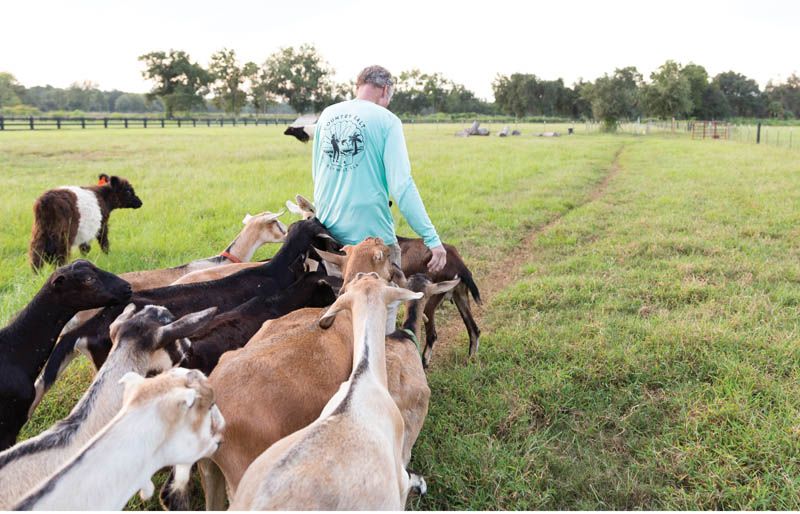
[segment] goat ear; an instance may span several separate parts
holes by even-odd
[[[297,203],[298,207],[309,213],[315,214],[316,210],[313,204],[308,200],[301,195],[297,194],[295,198]]]
[[[248,213],[246,213],[246,214],[241,223],[245,225],[254,217]]]
[[[389,281],[403,288],[407,288],[407,280],[404,274],[400,268],[396,264],[392,263],[391,268],[391,273]]]
[[[352,297],[351,293],[345,293],[340,296],[337,299],[322,316],[319,321],[320,328],[327,329],[333,324],[336,314],[341,311],[349,308]]]
[[[300,207],[294,203],[290,200],[287,200],[285,203],[286,208],[291,212],[298,215],[303,216],[304,216],[304,214]]]
[[[117,382],[123,386],[123,403],[127,403],[132,395],[141,383],[145,381],[145,378],[133,371],[127,373]]]
[[[119,186],[121,181],[120,181],[119,177],[115,176],[111,176],[109,182],[112,187],[112,188],[117,187]]]
[[[287,211],[283,210],[279,211],[281,212],[275,213],[269,213],[269,214],[265,216],[265,221],[274,221],[278,219],[280,217]]]
[[[158,329],[156,336],[159,346],[162,346],[178,339],[189,337],[204,328],[211,320],[217,312],[217,307],[211,307],[201,311],[188,314],[168,325],[162,327]]]
[[[415,292],[399,287],[386,287],[384,290],[384,302],[387,304],[397,301],[403,301],[418,300],[425,295],[421,292]]]
[[[433,284],[429,285],[429,293],[431,296],[444,293],[449,291],[456,287],[461,281],[460,278],[456,278],[456,279],[448,281],[440,282]]]
[[[170,395],[171,400],[175,402],[176,405],[181,408],[188,409],[193,406],[197,398],[198,394],[195,389],[183,387],[172,392]]]
[[[60,288],[63,284],[66,278],[64,274],[59,274],[54,276],[51,280],[51,284],[56,288]]]
[[[131,318],[133,314],[136,310],[136,305],[133,303],[129,303],[125,308],[121,314],[113,321],[109,327],[110,334],[113,334],[120,325]]]
[[[318,255],[325,261],[335,265],[342,269],[345,267],[348,257],[347,255],[340,255],[324,251],[319,249],[315,249]]]

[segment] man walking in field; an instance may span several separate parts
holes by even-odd
[[[392,97],[393,83],[390,72],[381,66],[369,66],[359,74],[356,85],[357,91],[355,99],[332,105],[324,110],[317,121],[313,143],[312,172],[314,184],[314,199],[319,220],[327,227],[335,238],[345,244],[357,244],[367,237],[381,237],[390,248],[390,260],[401,268],[401,251],[397,242],[392,215],[389,206],[389,196],[393,198],[412,229],[421,237],[433,255],[427,267],[432,273],[441,270],[446,262],[446,252],[428,215],[410,172],[411,168],[401,123],[398,117],[386,109]],[[397,307],[388,316],[387,331],[394,330]]]

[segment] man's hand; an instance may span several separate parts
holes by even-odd
[[[435,273],[443,269],[446,263],[447,256],[446,251],[443,245],[439,245],[430,249],[432,256],[428,264],[428,272]]]

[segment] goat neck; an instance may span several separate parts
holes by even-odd
[[[68,463],[18,503],[14,510],[121,510],[130,498],[139,490],[152,491],[151,476],[164,465],[156,460],[153,454],[162,443],[153,425],[151,417],[118,416]],[[129,438],[131,434],[136,434],[136,444],[118,444]]]
[[[249,262],[255,253],[263,244],[272,240],[265,235],[262,227],[263,222],[255,221],[251,223],[247,223],[240,233],[236,237],[223,252],[234,256],[241,262]],[[277,219],[274,223],[278,224]]]
[[[47,360],[58,337],[64,325],[77,313],[78,309],[64,305],[52,299],[51,294],[48,287],[44,287],[36,294],[32,300],[9,324],[6,328],[0,331],[0,348],[5,358],[18,364],[31,380],[35,380]],[[25,338],[19,339],[13,339],[5,334],[25,334]]]
[[[423,320],[423,311],[427,298],[416,300],[411,300],[406,303],[406,316],[402,325],[401,336],[406,337],[408,331],[412,332],[418,343],[421,333],[421,328]]]
[[[353,380],[359,369],[363,369],[362,359],[366,363],[368,371],[372,373],[383,387],[388,389],[388,385],[385,355],[385,338],[387,311],[385,305],[376,296],[356,295],[353,300],[352,313],[354,350],[353,355],[353,369],[349,380]]]

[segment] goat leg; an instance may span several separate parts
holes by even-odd
[[[206,510],[216,511],[220,511],[226,508],[225,504],[227,497],[225,478],[220,469],[214,461],[210,459],[202,459],[197,463],[200,474],[201,482],[204,492],[206,506]]]
[[[479,343],[480,330],[475,321],[471,313],[469,298],[469,293],[465,285],[459,284],[453,292],[453,300],[461,316],[467,330],[470,339],[469,350],[469,357],[474,356],[478,349]]]

